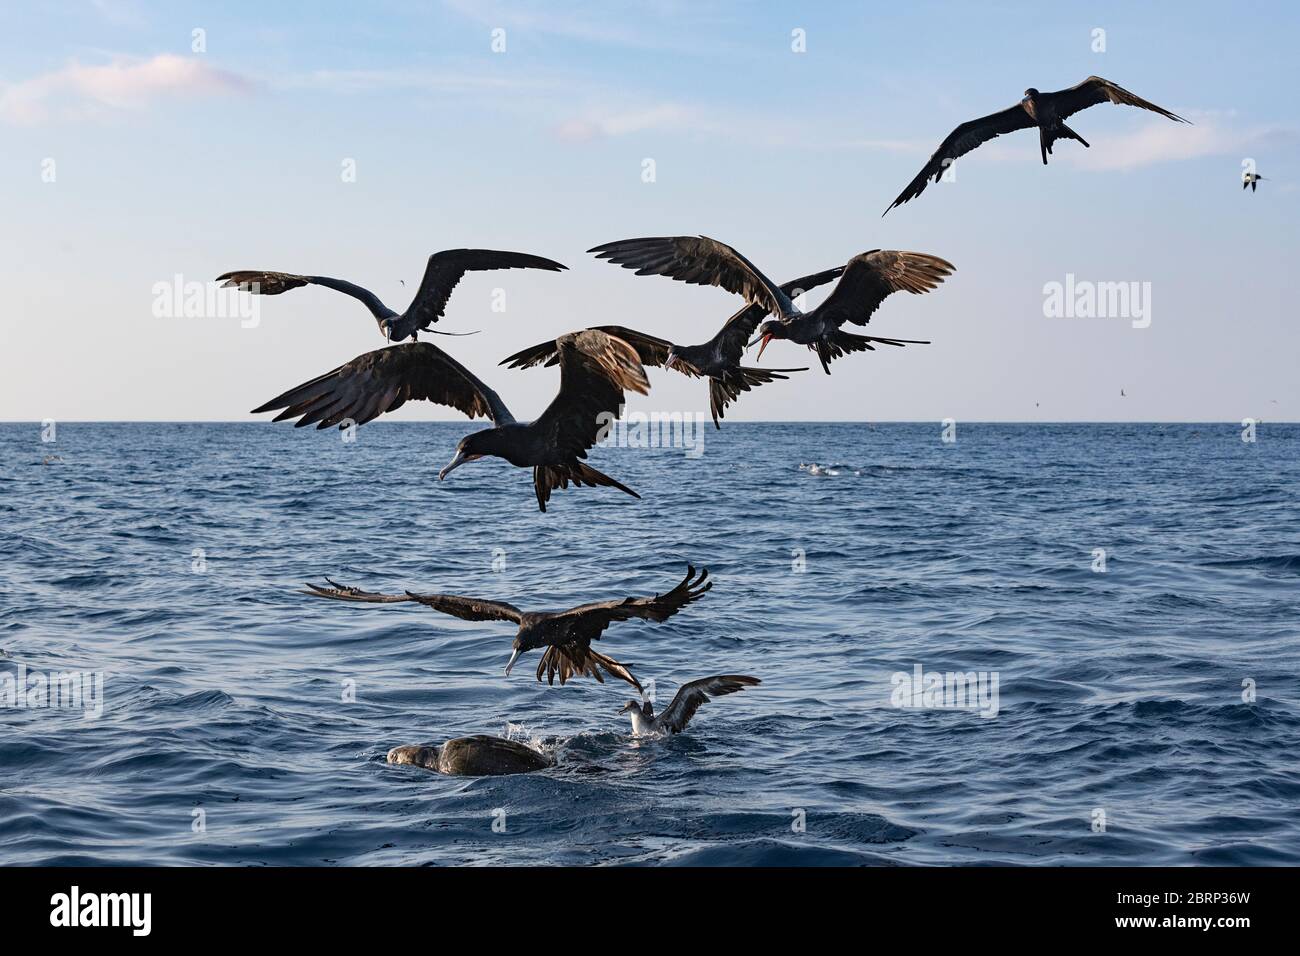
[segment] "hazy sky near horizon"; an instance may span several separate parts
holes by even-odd
[[[497,389],[521,419],[539,413],[559,385],[556,370],[505,371],[496,362],[516,350],[577,327],[618,323],[684,343],[707,340],[741,302],[726,292],[618,270],[583,252],[596,243],[642,235],[706,234],[735,245],[777,281],[836,265],[869,248],[915,249],[949,258],[958,271],[933,294],[891,296],[865,331],[934,343],[843,358],[826,377],[809,351],[774,342],[759,365],[812,369],[746,395],[727,416],[735,420],[1300,420],[1297,307],[1300,296],[1300,97],[1294,60],[1300,10],[1292,3],[824,3],[605,2],[147,3],[129,0],[0,6],[0,277],[5,293],[0,420],[249,420],[248,408],[384,342],[359,302],[318,287],[260,299],[256,328],[235,317],[154,314],[157,283],[209,281],[224,270],[254,268],[339,276],[369,287],[400,312],[434,250],[478,246],[531,252],[567,263],[568,273],[481,272],[460,283],[439,328],[480,334],[436,341]],[[1033,132],[1008,135],[960,160],[955,176],[881,219],[881,213],[955,124],[1014,104],[1027,86],[1057,90],[1097,73],[1194,121],[1185,127],[1140,110],[1100,105],[1070,120],[1093,147],[1062,141],[1044,168]],[[1144,317],[1048,317],[1044,287],[1073,282],[1135,282],[1149,294]],[[631,401],[632,409],[708,412],[705,384],[652,368],[652,394]],[[458,419],[453,410],[416,402],[395,418]],[[1242,161],[1252,158],[1266,179],[1255,194],[1241,190]],[[807,52],[792,51],[794,29],[805,31]],[[493,29],[504,29],[505,52],[493,52]],[[493,312],[494,290],[505,289],[505,312]]]

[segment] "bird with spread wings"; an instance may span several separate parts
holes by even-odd
[[[307,285],[317,285],[347,294],[360,301],[373,315],[381,332],[391,341],[399,342],[409,337],[416,342],[419,331],[426,331],[444,315],[447,303],[454,289],[467,272],[519,268],[561,271],[567,269],[563,264],[538,256],[516,252],[476,249],[457,249],[434,253],[429,257],[422,281],[413,299],[404,312],[398,313],[385,305],[374,292],[348,281],[324,276],[311,276],[269,271],[245,270],[227,272],[217,278],[223,285],[262,295],[276,295]]]
[[[795,303],[785,287],[777,285],[734,247],[704,236],[675,236],[623,240],[594,247],[601,257],[641,275],[659,275],[692,284],[717,286],[740,295],[759,312],[746,314],[755,321],[770,312],[775,318],[763,321],[750,345],[761,343],[757,358],[774,338],[801,344],[816,352],[826,374],[833,359],[855,351],[874,351],[876,345],[929,344],[918,341],[851,334],[841,329],[846,322],[865,326],[886,298],[897,290],[918,294],[934,290],[954,269],[951,263],[930,254],[890,250],[872,250],[854,257],[840,269],[838,281],[823,303],[805,314]],[[829,280],[830,272],[818,274]]]
[[[539,683],[544,673],[552,686],[557,675],[562,686],[572,677],[588,675],[603,683],[601,671],[625,681],[642,691],[642,686],[625,665],[591,648],[612,623],[634,619],[664,622],[713,588],[706,568],[697,575],[694,567],[688,565],[687,575],[671,591],[649,597],[632,597],[580,605],[563,611],[524,611],[509,603],[459,595],[406,592],[400,595],[369,592],[326,580],[329,587],[308,583],[306,594],[343,601],[384,604],[411,602],[469,621],[506,621],[519,625],[505,672],[507,677],[522,652],[545,647],[535,674]]]
[[[459,442],[454,459],[438,473],[441,480],[465,463],[494,455],[518,467],[532,467],[538,508],[544,512],[552,491],[569,485],[614,487],[638,499],[638,493],[582,461],[601,436],[603,415],[617,417],[624,402],[624,389],[646,394],[650,387],[634,347],[599,330],[589,329],[562,335],[553,342],[561,372],[560,391],[539,417],[529,423],[518,423],[498,394],[449,354],[429,342],[405,343],[368,352],[335,369],[287,391],[254,409],[253,414],[278,410],[275,421],[297,418],[296,427],[362,425],[415,399],[452,407],[470,418],[487,417],[495,426],[469,434]]]
[[[931,181],[938,182],[950,165],[958,158],[999,136],[1023,129],[1038,128],[1042,163],[1046,165],[1054,143],[1059,139],[1074,139],[1089,148],[1089,143],[1064,123],[1065,119],[1089,107],[1104,103],[1133,106],[1157,113],[1175,122],[1188,123],[1184,118],[1141,98],[1112,82],[1096,76],[1091,77],[1068,89],[1045,93],[1029,87],[1020,102],[1004,110],[960,124],[943,141],[923,168],[882,215],[920,195]]]

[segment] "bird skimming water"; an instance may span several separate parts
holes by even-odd
[[[468,621],[501,620],[519,625],[505,673],[507,677],[521,653],[545,646],[535,677],[540,681],[544,672],[551,685],[558,674],[562,686],[572,676],[590,675],[603,684],[602,670],[642,690],[641,684],[624,665],[591,649],[591,642],[599,640],[611,623],[638,618],[661,623],[711,590],[707,568],[697,575],[693,566],[689,566],[685,578],[669,592],[651,597],[626,598],[587,604],[556,612],[523,611],[505,602],[446,594],[419,594],[409,591],[402,595],[367,592],[327,580],[329,588],[307,583],[309,595],[347,601],[384,604],[414,602]]]

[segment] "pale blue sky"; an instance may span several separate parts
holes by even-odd
[[[615,322],[686,343],[706,340],[738,303],[728,293],[620,271],[583,253],[595,243],[638,235],[704,233],[734,244],[778,280],[837,264],[870,247],[914,249],[950,258],[958,272],[932,295],[891,297],[867,331],[933,341],[933,345],[855,356],[746,395],[728,418],[895,420],[1300,420],[1296,327],[1300,129],[1294,52],[1300,17],[1293,3],[884,4],[594,3],[157,3],[105,1],[4,5],[0,18],[0,277],[7,299],[0,418],[243,420],[256,403],[382,343],[361,306],[328,290],[306,289],[262,300],[259,328],[220,318],[155,318],[155,282],[208,280],[231,268],[261,268],[335,275],[369,286],[400,311],[434,250],[476,245],[537,253],[569,264],[569,273],[472,275],[455,292],[443,328],[484,331],[468,339],[438,339],[529,418],[555,393],[556,373],[497,369],[504,355],[565,330]],[[1100,105],[1071,120],[1094,149],[1063,141],[1045,169],[1032,132],[1003,138],[961,160],[956,176],[882,219],[879,215],[956,123],[1011,105],[1028,85],[1055,90],[1097,73],[1193,120],[1191,128],[1136,110]],[[1080,280],[1151,282],[1151,327],[1136,330],[1127,319],[1047,319],[1042,287],[1070,273]],[[652,369],[653,392],[636,409],[707,410],[703,384]],[[811,352],[775,342],[762,365],[817,365]],[[1250,156],[1267,178],[1256,195],[1241,192],[1241,161]],[[408,405],[398,417],[454,419],[450,409]],[[507,312],[491,312],[491,291],[507,289]],[[793,29],[806,30],[807,53],[791,52]],[[491,30],[505,29],[506,52],[491,52]],[[193,29],[206,30],[206,53],[191,52]],[[343,160],[356,160],[357,182],[341,181]],[[642,182],[643,159],[656,161],[656,182]],[[1093,52],[1093,29],[1105,29],[1106,52]]]

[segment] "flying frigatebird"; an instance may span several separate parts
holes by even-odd
[[[563,264],[534,255],[505,251],[474,249],[459,249],[439,252],[429,257],[424,276],[414,297],[404,312],[399,314],[388,307],[373,292],[345,280],[321,276],[308,276],[277,272],[246,270],[223,273],[216,281],[224,281],[223,287],[234,287],[257,294],[274,295],[310,284],[335,289],[361,301],[373,315],[381,332],[391,341],[398,342],[408,337],[415,341],[419,331],[427,330],[443,316],[447,302],[455,287],[467,272],[519,268],[561,271],[567,269]]]
[[[744,297],[749,304],[778,317],[762,323],[750,345],[761,342],[758,359],[771,339],[783,339],[802,344],[816,352],[827,375],[832,359],[855,351],[874,350],[874,343],[898,346],[928,342],[856,335],[840,330],[845,321],[865,325],[886,297],[896,291],[919,293],[930,291],[955,269],[949,262],[929,254],[876,249],[853,257],[843,268],[839,281],[821,305],[804,314],[786,294],[734,248],[709,237],[678,236],[622,240],[595,247],[598,256],[642,275],[656,274],[693,284],[718,286]]]
[[[368,352],[257,407],[253,414],[282,409],[273,421],[298,418],[295,427],[361,425],[412,400],[424,400],[454,408],[471,418],[488,417],[495,426],[468,435],[459,442],[454,459],[438,473],[440,481],[462,464],[488,456],[501,457],[517,467],[533,467],[536,499],[543,513],[553,489],[574,486],[611,486],[639,499],[633,490],[581,461],[600,436],[602,413],[618,416],[626,388],[646,395],[650,387],[636,351],[624,341],[597,330],[590,329],[564,334],[554,341],[561,373],[560,392],[542,414],[530,423],[517,422],[497,393],[444,351],[429,342],[404,343]]]
[[[1252,192],[1257,191],[1257,183],[1265,179],[1261,174],[1248,172],[1243,174],[1242,180],[1243,182],[1243,191],[1249,186]]]
[[[709,341],[696,345],[677,345],[667,340],[619,326],[598,326],[600,330],[623,339],[636,349],[644,366],[661,366],[691,377],[707,377],[709,381],[710,410],[716,427],[720,428],[720,421],[728,405],[741,393],[768,382],[788,379],[787,373],[808,369],[763,369],[741,366],[741,358],[747,341],[767,312],[763,305],[751,304],[737,311]],[[528,368],[539,364],[552,365],[556,360],[554,345],[548,342],[518,352],[499,363],[514,368]],[[790,299],[839,277],[845,267],[834,268],[787,282],[779,288]]]
[[[599,640],[611,623],[638,618],[661,623],[701,597],[712,588],[706,568],[697,575],[693,566],[689,566],[685,578],[667,593],[650,597],[632,597],[582,605],[562,611],[528,612],[504,602],[444,594],[390,594],[374,593],[338,584],[326,578],[329,588],[308,583],[306,594],[340,600],[370,603],[417,602],[440,612],[471,621],[501,620],[519,625],[505,673],[508,677],[519,655],[529,650],[546,647],[535,673],[539,683],[545,673],[549,684],[558,676],[562,686],[570,677],[588,675],[603,683],[601,669],[643,691],[640,683],[624,665],[591,649],[591,642]]]
[[[1054,143],[1059,139],[1074,139],[1088,148],[1090,144],[1063,122],[1068,117],[1089,107],[1107,102],[1150,110],[1177,122],[1188,123],[1186,119],[1145,100],[1109,81],[1096,76],[1091,76],[1074,87],[1044,94],[1032,87],[1026,90],[1023,99],[1015,105],[999,112],[963,123],[954,129],[935,151],[925,166],[882,215],[920,195],[931,179],[937,183],[953,161],[998,136],[1023,129],[1039,128],[1041,160],[1046,165]]]

